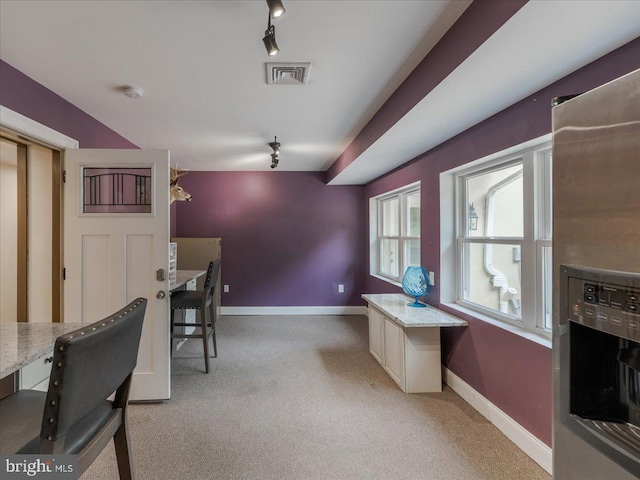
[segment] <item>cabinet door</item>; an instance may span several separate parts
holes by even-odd
[[[20,381],[20,389],[34,389],[42,391],[47,391],[48,387],[48,379],[51,373],[52,359],[52,354],[48,354],[24,366],[20,371],[19,377]],[[44,390],[41,389],[44,384]],[[39,386],[40,384],[40,388],[35,388]]]
[[[405,390],[404,361],[404,333],[403,329],[388,319],[384,317],[384,357],[385,361],[384,366],[386,370],[403,391]]]
[[[372,308],[369,308],[368,314],[369,322],[369,338],[370,352],[381,365],[384,365],[384,321],[383,317],[379,312]]]

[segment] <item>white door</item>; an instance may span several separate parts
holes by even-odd
[[[69,149],[65,151],[66,178],[64,200],[64,321],[90,323],[110,315],[138,297],[148,298],[137,364],[132,383],[131,400],[160,400],[170,398],[169,330],[168,326],[169,298],[168,264],[169,254],[169,152],[158,150],[125,150]],[[159,269],[165,272],[164,278],[158,275]]]

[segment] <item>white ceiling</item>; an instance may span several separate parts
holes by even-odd
[[[0,1],[0,57],[142,148],[170,149],[173,163],[194,170],[270,170],[269,146],[275,135],[282,144],[279,170],[326,170],[388,97],[467,7],[470,1],[306,1],[284,0],[286,15],[274,21],[280,54],[268,58],[262,40],[267,25],[268,9],[265,0],[199,1],[12,1]],[[265,62],[312,62],[307,85],[266,85],[265,66]],[[129,84],[145,89],[143,99],[129,100],[117,88]]]
[[[269,59],[262,43],[268,10],[264,0],[142,1],[22,1],[0,0],[0,57],[142,148],[171,149],[172,163],[194,170],[270,170],[269,143],[276,134],[282,144],[279,170],[324,171],[335,161],[375,112],[469,5],[469,1],[382,0],[283,0],[288,12],[274,22],[280,54]],[[634,1],[531,1],[423,100],[334,180],[335,184],[364,183],[392,169],[498,111],[640,35],[640,2]],[[312,62],[308,85],[266,85],[264,68],[266,62]],[[137,85],[146,91],[142,100],[127,99],[118,89],[124,85]]]
[[[408,113],[334,179],[330,184],[364,184],[412,159],[472,126],[636,38],[640,35],[640,1],[596,1],[556,0],[552,1],[530,1],[522,8]],[[582,92],[563,92],[569,94]]]

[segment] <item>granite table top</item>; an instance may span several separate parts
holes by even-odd
[[[57,337],[83,327],[81,323],[35,323],[18,322],[14,323],[0,323],[0,379],[18,370],[28,364],[53,351],[53,347]]]
[[[170,291],[174,290],[183,286],[188,282],[193,279],[199,278],[201,276],[206,274],[206,270],[177,270],[175,278],[170,276]]]
[[[413,303],[413,298],[400,294],[363,294],[362,298],[394,322],[404,327],[446,327],[467,326],[468,322],[428,305],[423,308],[411,307],[407,303]]]

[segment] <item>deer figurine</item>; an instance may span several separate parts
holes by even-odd
[[[180,201],[192,201],[192,196],[178,185],[178,181],[180,177],[186,175],[189,171],[185,169],[178,169],[177,164],[176,168],[170,167],[170,204],[177,200]]]

